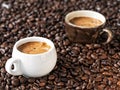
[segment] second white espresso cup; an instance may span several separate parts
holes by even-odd
[[[22,75],[28,77],[40,77],[45,75],[51,72],[56,64],[57,59],[57,55],[55,47],[52,41],[48,39],[41,37],[27,37],[29,38],[25,38],[20,40],[16,42],[13,48],[12,57],[13,58],[8,59],[5,66],[6,70],[9,74],[16,75]],[[51,48],[46,52],[38,54],[28,54],[21,52],[17,49],[18,47],[19,46],[23,44],[28,42],[32,42],[33,41],[44,42],[48,44],[48,46],[49,44]],[[12,66],[13,64],[14,68],[12,70]]]

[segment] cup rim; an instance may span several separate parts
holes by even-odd
[[[69,12],[65,17],[65,23],[73,27],[75,27],[83,29],[92,29],[100,27],[106,23],[106,19],[104,15],[96,11],[90,10],[74,10],[76,11]],[[80,13],[81,12],[85,12],[83,13],[87,12],[88,13],[89,12],[97,14],[104,18],[104,23],[102,20],[98,19],[103,22],[101,23],[103,24],[98,25],[100,26],[92,27],[84,27],[80,26],[70,23],[71,18],[70,20],[68,20],[68,16],[73,13]],[[86,16],[89,17],[91,16]],[[92,18],[94,18],[93,16]],[[79,17],[80,17],[80,16],[79,15]]]
[[[30,56],[35,56],[48,54],[50,52],[54,49],[54,43],[49,39],[43,37],[33,36],[34,37],[29,37],[23,38],[17,41],[14,46],[14,49],[17,49],[15,50],[21,54],[27,55]],[[18,47],[23,44],[29,42],[34,41],[38,41],[38,38],[39,40],[43,40],[43,42],[47,43],[49,45],[50,45],[51,48],[46,52],[35,54],[30,54],[24,53],[18,50]],[[22,44],[19,43],[23,42]],[[29,40],[32,39],[34,40]],[[37,40],[35,40],[36,38]],[[28,40],[28,41],[27,42],[27,40]],[[24,42],[24,41],[25,41],[26,42]]]

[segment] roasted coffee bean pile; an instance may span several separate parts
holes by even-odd
[[[0,0],[0,90],[120,90],[120,0],[7,0]],[[50,39],[54,42],[57,52],[58,57],[57,64],[54,69],[50,74],[43,77],[37,78],[26,78],[22,76],[13,76],[7,73],[5,69],[5,64],[7,60],[11,57],[13,45],[21,38],[29,37],[32,36],[40,36],[45,37]],[[114,36],[112,41],[108,45],[98,44],[82,44],[74,43],[70,42],[66,35],[65,30],[65,24],[64,19],[66,14],[74,10],[81,10],[86,9],[93,10],[97,11],[101,13],[106,17],[107,21],[105,27],[106,27],[112,30]],[[105,34],[101,37],[105,38]]]

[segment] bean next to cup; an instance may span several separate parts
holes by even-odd
[[[112,39],[113,35],[111,31],[105,28],[103,28],[106,22],[106,21],[105,17],[101,14],[97,12],[90,10],[79,10],[77,11],[73,11],[69,13],[65,16],[65,20],[66,32],[67,35],[70,40],[70,41],[74,42],[85,43],[83,44],[97,43],[97,41],[98,37],[102,36],[103,33],[107,33],[107,40],[104,42],[101,43],[105,44],[109,43]]]

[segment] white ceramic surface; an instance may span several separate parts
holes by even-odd
[[[16,42],[13,48],[12,57],[13,58],[8,59],[5,66],[7,72],[13,75],[21,75],[29,77],[40,77],[45,75],[51,72],[56,64],[57,59],[57,55],[55,47],[52,41],[42,37],[27,37],[29,38],[25,38],[20,40]],[[45,42],[52,47],[50,49],[48,52],[45,52],[41,54],[26,54],[21,52],[16,48],[19,46],[24,43],[29,42],[31,41],[34,41]],[[14,65],[14,69],[12,69],[12,65]]]

